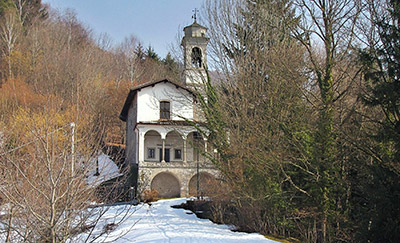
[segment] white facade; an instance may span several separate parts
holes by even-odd
[[[126,140],[126,163],[132,167],[132,185],[137,187],[139,195],[142,191],[156,189],[161,197],[170,197],[194,195],[199,194],[200,186],[206,187],[206,179],[218,177],[218,172],[206,159],[203,154],[211,151],[205,137],[200,134],[191,122],[198,123],[201,115],[195,101],[195,95],[189,87],[201,84],[205,75],[206,53],[206,47],[209,39],[205,37],[206,28],[195,23],[185,28],[185,36],[182,41],[185,55],[185,85],[167,80],[151,82],[140,85],[131,90],[121,113],[120,118],[127,123]]]
[[[171,120],[176,120],[193,119],[193,96],[187,91],[181,88],[177,88],[174,84],[167,82],[163,82],[153,86],[144,88],[138,92],[137,97],[137,122],[149,122],[158,121],[160,118],[160,101],[169,101],[171,106]]]

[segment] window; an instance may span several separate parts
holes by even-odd
[[[182,159],[182,153],[181,149],[175,149],[174,158],[179,160]]]
[[[155,149],[153,148],[148,148],[147,151],[147,158],[150,159],[155,159]]]
[[[164,161],[166,162],[170,162],[170,150],[169,148],[165,148],[164,151]],[[162,160],[162,150],[160,147],[159,151],[160,153],[160,163]]]
[[[168,101],[161,101],[160,104],[160,119],[168,119],[169,121],[170,117],[170,102]]]
[[[202,135],[198,132],[193,132],[193,138],[196,140],[201,140],[202,139]]]

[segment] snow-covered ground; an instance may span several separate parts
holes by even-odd
[[[179,205],[188,199],[176,199],[162,200],[152,203],[152,205],[144,204],[140,204],[130,209],[131,212],[121,224],[113,225],[127,214],[120,213],[126,210],[126,205],[113,206],[105,213],[90,237],[92,239],[104,231],[105,225],[116,226],[109,233],[95,240],[95,242],[153,242],[157,243],[166,242],[207,242],[211,243],[224,242],[267,242],[271,243],[276,241],[269,240],[259,234],[253,233],[251,234],[231,231],[229,226],[223,225],[217,225],[206,219],[199,219],[188,210],[171,208],[172,205]],[[86,234],[81,234],[80,239],[84,238]],[[81,240],[76,239],[77,242]]]
[[[96,158],[91,161],[90,161],[89,165],[90,167],[87,174],[87,183],[92,186],[96,186],[104,182],[120,176],[122,175],[119,171],[118,167],[115,163],[115,162],[111,160],[109,156],[103,153],[100,153]]]

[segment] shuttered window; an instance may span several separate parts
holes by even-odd
[[[147,158],[150,159],[155,159],[155,148],[148,148],[147,153]]]
[[[161,101],[160,104],[160,119],[168,119],[169,121],[170,117],[170,102],[168,101]]]
[[[178,159],[178,160],[182,159],[182,153],[181,149],[175,149],[174,152],[175,150],[174,159]]]

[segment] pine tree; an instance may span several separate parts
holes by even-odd
[[[388,155],[387,159],[399,161],[400,155],[400,28],[399,24],[400,18],[400,1],[395,0],[391,0],[390,5],[392,9],[389,9],[390,16],[376,20],[376,25],[378,29],[381,43],[378,47],[362,53],[362,57],[365,64],[365,79],[368,87],[368,91],[364,99],[368,105],[381,108],[385,115],[380,132],[379,138],[382,142],[394,144]],[[394,168],[400,173],[400,167],[398,163]]]
[[[360,203],[362,216],[360,231],[358,237],[362,240],[374,242],[394,242],[400,238],[400,208],[399,204],[400,196],[400,82],[400,0],[391,0],[389,3],[388,16],[375,15],[374,23],[379,35],[379,44],[361,52],[361,59],[364,65],[364,76],[367,90],[364,96],[365,103],[370,106],[382,111],[383,116],[377,119],[375,131],[369,134],[375,142],[374,148],[375,150],[374,163],[365,166],[369,174],[368,180],[364,181],[361,188]]]
[[[160,61],[160,57],[158,55],[151,46],[149,46],[146,51],[146,57],[150,59],[158,62]]]

